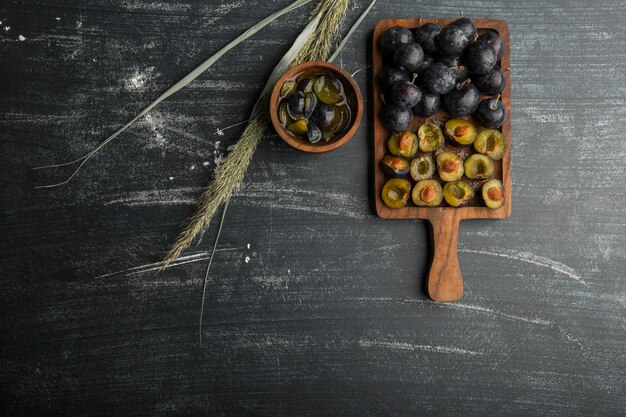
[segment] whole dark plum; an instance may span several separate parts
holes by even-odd
[[[487,43],[494,48],[495,52],[496,52],[497,60],[500,60],[504,54],[505,46],[504,42],[500,36],[495,32],[486,32],[478,37],[478,41],[482,41]]]
[[[496,129],[502,125],[506,119],[506,110],[499,98],[489,98],[481,101],[474,115],[482,126],[487,128]]]
[[[473,114],[480,102],[480,94],[478,88],[469,82],[459,84],[450,92],[442,97],[443,104],[447,112],[454,117],[461,117]]]
[[[461,29],[451,26],[444,28],[436,38],[436,43],[441,54],[446,55],[457,55],[462,53],[471,40],[465,35]]]
[[[398,69],[407,71],[412,72],[416,72],[424,57],[424,53],[420,45],[415,43],[413,44],[408,44],[400,46],[396,51],[394,55],[394,66]]]
[[[410,44],[415,42],[413,35],[409,29],[401,26],[395,26],[386,30],[381,36],[379,41],[379,45],[386,57],[392,58],[396,50],[401,46],[406,44]]]
[[[304,116],[305,110],[305,94],[300,91],[294,91],[289,97],[287,103],[287,109],[290,116],[295,119]]]
[[[408,109],[414,107],[421,100],[422,93],[419,87],[410,82],[404,81],[395,84],[392,88],[388,98],[391,103],[402,108]]]
[[[448,67],[454,74],[457,82],[460,82],[468,78],[469,74],[469,70],[465,66],[462,59],[462,55],[460,54],[458,55],[442,55],[438,57],[438,61],[442,63]]]
[[[335,116],[335,112],[333,106],[328,104],[323,103],[319,103],[312,114],[312,118],[321,128],[325,128],[329,126],[333,120]]]
[[[497,56],[493,47],[484,41],[477,41],[469,45],[465,51],[464,56],[464,61],[471,72],[475,74],[484,74],[493,69],[497,61]]]
[[[413,110],[414,115],[418,117],[431,117],[438,111],[440,103],[440,95],[432,93],[428,91],[424,91],[422,94],[422,97]]]
[[[423,80],[425,87],[433,93],[440,94],[445,94],[449,92],[454,88],[456,81],[455,75],[448,67],[441,63],[435,63],[426,69],[423,75]]]
[[[411,81],[411,75],[409,72],[396,69],[392,67],[384,67],[380,72],[378,78],[378,82],[384,92],[390,91],[391,87],[395,84],[402,81]]]
[[[382,122],[386,128],[392,131],[399,131],[406,130],[409,126],[411,122],[413,114],[411,110],[402,108],[398,106],[392,105],[388,105],[383,109],[382,116]]]
[[[469,40],[473,40],[477,32],[477,28],[471,20],[467,18],[462,17],[457,19],[449,24],[448,27],[452,26],[457,28],[461,30]]]
[[[425,55],[421,63],[415,72],[419,76],[421,77],[426,69],[435,62],[433,57],[429,55]]]
[[[413,33],[415,40],[422,48],[426,53],[433,54],[437,52],[438,48],[436,44],[435,39],[437,36],[442,31],[442,27],[436,24],[432,23],[426,23],[418,28],[413,30]]]
[[[313,123],[308,123],[307,131],[306,136],[310,143],[314,144],[318,142],[322,139],[323,135],[322,132],[318,126],[317,126]]]
[[[506,80],[502,72],[499,67],[495,67],[490,71],[485,74],[477,74],[472,76],[472,81],[480,91],[482,93],[488,95],[492,95],[497,94],[503,91],[506,85]]]

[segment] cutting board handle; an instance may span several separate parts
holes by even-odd
[[[457,255],[458,233],[459,224],[461,219],[456,213],[459,210],[437,210],[437,214],[433,214],[429,221],[432,227],[433,249],[433,258],[429,269],[427,287],[428,295],[432,300],[442,302],[456,301],[461,299],[463,295],[463,283]]]

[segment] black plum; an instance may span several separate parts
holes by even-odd
[[[439,107],[440,103],[440,97],[438,94],[434,94],[428,91],[424,91],[420,100],[417,104],[413,109],[413,113],[418,117],[430,117],[434,115],[437,111]]]
[[[309,142],[313,144],[318,142],[322,139],[323,135],[322,132],[318,126],[313,123],[309,123],[307,129],[306,135]]]
[[[410,82],[404,81],[395,84],[392,88],[390,93],[388,99],[391,103],[397,106],[404,108],[410,108],[414,107],[418,103],[421,98],[422,94],[420,88]]]
[[[455,27],[461,30],[469,40],[473,40],[477,32],[477,29],[473,22],[470,19],[462,17],[462,18],[457,19],[448,25],[450,27]]]
[[[480,102],[480,94],[478,88],[471,83],[467,82],[466,83],[458,84],[453,90],[442,97],[443,104],[447,112],[454,117],[462,117],[472,114],[478,106]]]
[[[483,94],[492,95],[497,94],[503,91],[506,85],[506,80],[502,72],[499,67],[495,67],[490,71],[485,74],[477,74],[472,76],[472,81]]]
[[[403,81],[411,81],[411,75],[409,72],[396,69],[392,67],[384,67],[381,71],[378,77],[378,81],[383,91],[388,92],[394,84]]]
[[[436,38],[437,45],[441,54],[446,55],[457,55],[462,53],[469,43],[469,38],[458,28],[449,26],[444,29],[441,32]]]
[[[398,69],[407,71],[412,72],[416,72],[424,57],[424,53],[420,45],[416,44],[407,44],[399,47],[396,51],[394,55],[394,66]]]
[[[409,29],[401,26],[395,26],[386,30],[380,37],[379,45],[385,56],[392,58],[396,50],[401,46],[406,44],[410,44],[415,42],[413,35]]]
[[[469,45],[465,51],[464,56],[464,61],[469,70],[473,73],[478,74],[484,74],[493,69],[497,61],[497,56],[493,47],[486,42],[482,41],[478,41]]]
[[[503,124],[506,119],[506,109],[498,97],[496,98],[491,98],[482,100],[479,105],[474,114],[480,124],[484,127],[494,129],[498,128]]]
[[[479,36],[478,41],[487,42],[494,50],[496,52],[497,60],[500,60],[504,54],[505,46],[504,42],[500,36],[495,32],[488,32]]]
[[[410,109],[405,109],[401,107],[393,105],[388,105],[383,109],[382,118],[383,123],[386,128],[392,131],[399,131],[406,130],[409,126],[411,122],[413,114]]]
[[[421,63],[415,72],[419,76],[421,77],[426,69],[434,62],[434,58],[433,57],[429,55],[425,55]]]
[[[441,63],[435,63],[426,69],[423,75],[423,80],[425,87],[433,93],[440,94],[445,94],[449,92],[454,88],[456,81],[455,75],[448,67]]]
[[[334,109],[331,105],[323,103],[319,103],[312,114],[312,118],[320,127],[325,128],[329,126],[335,117],[335,113]]]
[[[290,95],[288,99],[287,106],[287,110],[291,117],[295,119],[304,116],[305,110],[305,94],[300,91],[296,91]]]
[[[462,60],[462,55],[442,55],[438,57],[438,61],[445,65],[454,73],[456,81],[460,82],[468,78],[469,74],[469,70],[465,66]]]
[[[437,52],[438,48],[435,39],[439,33],[442,31],[442,27],[436,24],[432,23],[426,23],[413,31],[414,37],[416,42],[421,45],[422,49],[427,53],[433,54]]]

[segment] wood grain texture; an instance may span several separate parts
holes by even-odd
[[[174,268],[159,274],[156,269],[210,179],[215,166],[243,128],[215,131],[246,119],[271,70],[291,44],[310,9],[289,14],[232,51],[195,82],[160,106],[92,161],[68,188],[34,191],[31,186],[62,178],[56,173],[33,173],[30,167],[81,155],[211,54],[260,19],[290,1],[259,1],[22,0],[0,4],[0,86],[0,287],[0,415],[29,416],[297,416],[618,416],[626,414],[626,273],[626,171],[606,161],[609,148],[616,162],[626,160],[626,33],[624,1],[606,1],[379,1],[336,61],[355,77],[364,95],[366,112],[359,131],[345,147],[322,156],[297,152],[270,131],[259,146],[242,189],[231,201],[208,285],[203,350],[198,349],[197,327],[204,273],[216,223]],[[509,219],[464,221],[458,237],[459,261],[466,285],[462,303],[433,303],[427,299],[425,280],[431,255],[426,222],[378,219],[374,208],[370,59],[373,28],[382,18],[455,17],[461,8],[467,16],[506,20],[511,32],[512,159],[514,206]],[[355,20],[366,1],[352,3],[348,19]]]
[[[443,302],[457,301],[462,298],[463,290],[462,274],[458,263],[457,248],[459,221],[463,219],[502,219],[510,216],[512,208],[511,177],[511,107],[510,103],[511,89],[510,71],[503,72],[507,83],[501,94],[501,100],[507,111],[507,118],[499,129],[505,137],[506,151],[502,159],[494,162],[496,168],[494,177],[504,184],[504,205],[498,209],[492,209],[476,204],[456,208],[447,206],[435,207],[419,207],[410,202],[407,207],[400,209],[391,209],[384,204],[381,196],[383,187],[387,179],[379,163],[388,152],[387,141],[392,132],[385,128],[379,116],[383,110],[382,92],[377,83],[377,76],[384,66],[382,52],[378,46],[380,37],[389,27],[400,26],[413,29],[427,23],[435,23],[444,27],[455,19],[420,19],[384,19],[375,26],[372,42],[372,75],[374,135],[374,195],[376,211],[380,218],[395,219],[406,219],[415,218],[428,220],[433,230],[433,259],[429,268],[427,288],[431,300]],[[488,31],[496,31],[505,43],[505,51],[498,64],[502,69],[510,68],[510,38],[508,25],[503,20],[489,19],[473,19],[479,35]],[[420,125],[428,121],[443,125],[450,117],[442,107],[432,118],[413,118],[410,129],[416,132]],[[461,178],[471,184],[480,182],[469,180],[465,175]],[[447,146],[449,151],[458,152]],[[472,118],[474,125],[480,125]],[[481,99],[488,97],[481,94]],[[475,192],[480,195],[480,188]]]

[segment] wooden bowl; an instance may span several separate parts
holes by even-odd
[[[270,100],[270,113],[273,126],[280,137],[287,143],[293,147],[304,152],[319,153],[328,152],[337,149],[347,143],[352,137],[358,128],[363,115],[363,100],[359,87],[350,74],[340,67],[331,63],[323,61],[311,61],[299,65],[287,71],[277,82],[272,92]],[[348,125],[342,134],[337,135],[327,142],[313,144],[305,139],[292,134],[283,127],[279,120],[278,111],[280,100],[280,90],[284,82],[300,73],[306,73],[325,73],[337,78],[343,84],[345,93],[351,110],[352,118],[350,125]]]

